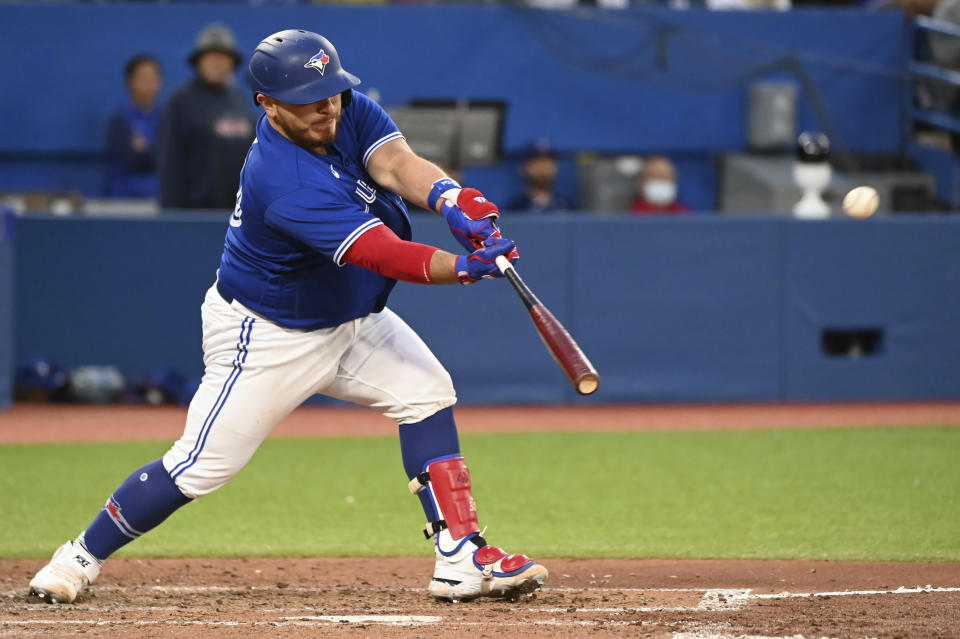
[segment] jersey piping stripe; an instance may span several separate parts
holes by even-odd
[[[212,407],[205,420],[193,449],[186,459],[175,467],[170,474],[174,479],[195,464],[204,447],[210,431],[215,421],[226,402],[234,386],[242,371],[242,366],[246,360],[253,325],[256,320],[246,316],[241,324],[240,338],[237,344],[237,353],[233,365],[233,369],[224,384],[217,399]],[[243,336],[246,330],[246,337]]]
[[[342,258],[353,243],[365,232],[376,226],[384,224],[379,218],[373,218],[365,222],[352,231],[343,241],[334,253],[334,261],[338,266],[342,266]]]
[[[363,155],[362,160],[363,165],[365,168],[371,154],[382,145],[394,139],[399,139],[404,137],[400,131],[395,131],[381,138],[372,144]]]

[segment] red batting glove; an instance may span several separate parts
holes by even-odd
[[[466,220],[459,220],[453,219],[445,212],[453,234],[467,250],[476,250],[484,248],[484,240],[491,238],[502,238],[501,232],[496,222],[500,215],[499,207],[475,188],[462,188],[457,197],[456,207]],[[507,254],[507,258],[512,261],[518,259],[519,255],[518,251],[514,248]]]
[[[482,193],[478,190],[473,188],[463,188],[458,195],[456,204],[463,211],[466,216],[472,220],[480,220],[486,218],[498,219],[500,213],[496,204],[484,197]]]

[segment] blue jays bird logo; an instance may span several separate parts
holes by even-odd
[[[330,61],[330,57],[321,49],[319,52],[309,59],[303,68],[314,68],[323,76],[326,64]]]

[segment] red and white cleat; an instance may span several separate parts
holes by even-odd
[[[457,541],[452,539],[446,530],[436,536],[436,561],[434,575],[429,585],[429,592],[435,598],[450,601],[464,601],[483,596],[498,597],[515,600],[522,596],[530,595],[541,588],[548,575],[548,569],[522,554],[509,554],[498,547],[488,545],[481,535],[474,534]]]

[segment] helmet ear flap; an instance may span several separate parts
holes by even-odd
[[[346,109],[349,105],[352,99],[352,95],[353,89],[348,89],[340,93],[342,103],[341,105],[341,109]]]

